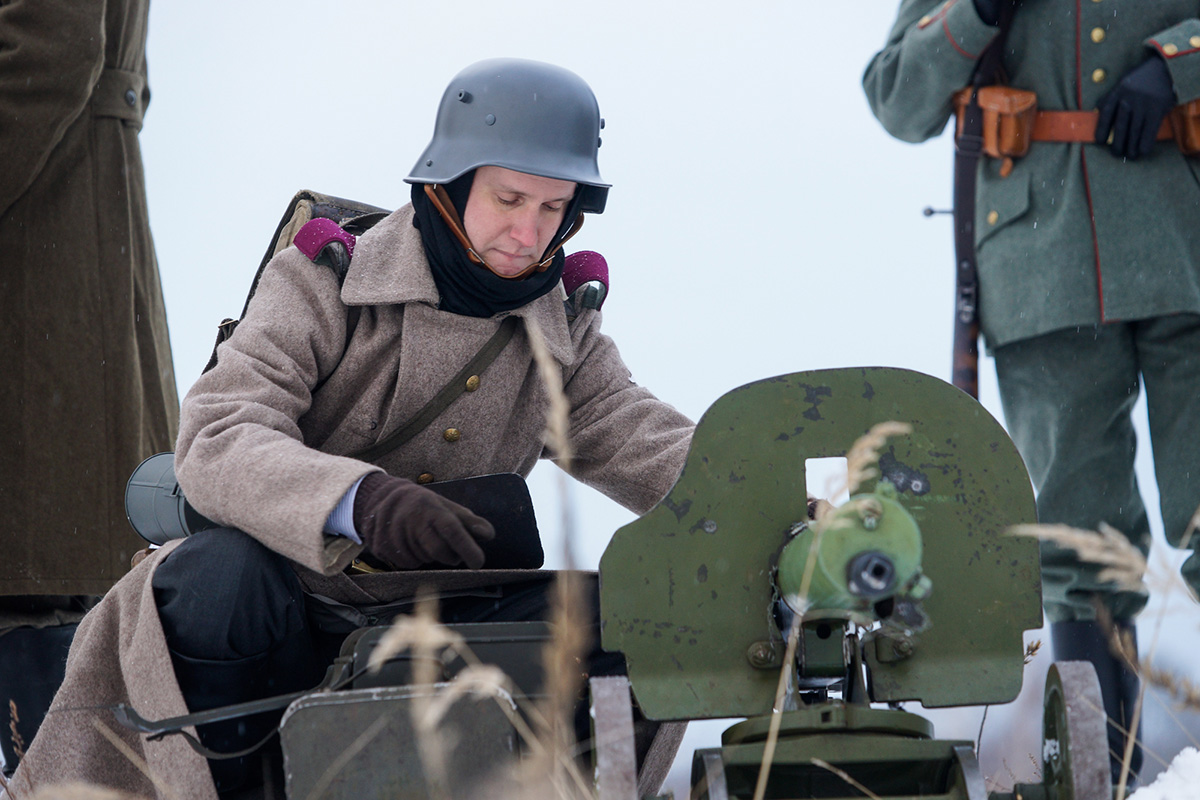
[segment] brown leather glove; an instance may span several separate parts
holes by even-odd
[[[455,566],[463,564],[472,569],[483,567],[485,557],[479,543],[489,541],[496,535],[492,524],[467,509],[411,481],[376,472],[366,476],[358,487],[353,508],[353,523],[367,551],[390,567],[397,569],[413,569],[432,564]]]

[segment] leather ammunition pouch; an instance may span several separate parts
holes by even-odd
[[[982,151],[993,158],[1020,157],[1026,155],[1033,140],[1033,130],[1037,109],[1037,98],[1035,92],[999,85],[978,87],[978,102],[983,115]],[[956,138],[962,135],[964,120],[964,112],[975,88],[969,86],[955,93],[954,104],[957,119]]]
[[[1169,115],[1175,139],[1179,148],[1184,155],[1193,155],[1200,154],[1200,98],[1175,107]]]

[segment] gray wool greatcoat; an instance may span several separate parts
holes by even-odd
[[[158,269],[149,227],[138,135],[148,98],[145,53],[148,0],[10,0],[0,3],[0,341],[4,370],[0,385],[0,595],[102,594],[129,569],[130,556],[144,545],[124,517],[124,484],[142,458],[171,448],[177,428],[179,408]]]
[[[423,432],[375,466],[351,457],[401,425],[479,350],[505,315],[480,320],[437,310],[437,294],[408,205],[360,236],[340,297],[334,273],[289,247],[268,265],[246,315],[231,339],[219,348],[217,366],[198,380],[184,401],[176,460],[179,483],[196,509],[214,520],[240,528],[296,563],[303,583],[322,595],[344,602],[371,603],[411,595],[418,582],[451,590],[529,577],[529,571],[445,570],[350,577],[341,572],[362,549],[348,539],[323,533],[324,522],[345,491],[360,477],[379,468],[410,480],[429,472],[438,480],[505,471],[527,474],[539,457],[552,457],[543,444],[548,400],[528,343],[527,324],[536,323],[561,371],[569,410],[574,475],[636,512],[646,512],[673,486],[684,462],[693,427],[690,420],[633,382],[611,339],[599,332],[600,313],[585,309],[569,323],[560,289],[512,312],[525,322],[482,377],[478,390],[462,394]],[[14,781],[18,791],[54,778],[90,780],[153,796],[154,787],[92,727],[93,718],[112,727],[110,712],[96,708],[130,700],[144,717],[159,718],[185,713],[150,590],[150,579],[170,543],[133,570],[82,622],[68,661],[67,679]],[[176,737],[147,743],[123,731],[119,734],[184,798],[215,798],[205,762]],[[364,307],[347,344],[347,304]],[[443,435],[451,426],[461,432],[455,442]]]

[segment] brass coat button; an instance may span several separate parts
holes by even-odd
[[[1094,83],[1098,84],[1104,82],[1107,77],[1106,71],[1102,68],[1097,68],[1092,73],[1091,77]]]
[[[466,381],[465,387],[468,392],[474,392],[480,387],[481,381],[479,375],[471,375]]]
[[[928,25],[932,20],[932,16],[927,15],[919,19],[918,26],[923,27]]]
[[[418,484],[428,484],[433,482],[434,478],[433,474],[428,472],[424,472],[417,476],[416,480]]]
[[[1178,52],[1178,47],[1173,44],[1167,44],[1162,47],[1162,51],[1165,55],[1170,56],[1175,56]]]
[[[993,210],[988,213],[987,218],[989,225],[995,225],[999,218],[999,213],[995,210]]]
[[[1189,40],[1189,44],[1194,48],[1200,48],[1200,36],[1192,36]]]
[[[459,429],[451,427],[445,430],[443,434],[444,439],[448,442],[457,442],[461,437],[461,433]]]
[[[1106,37],[1106,33],[1104,29],[1100,27],[1096,27],[1091,30],[1090,37],[1093,42],[1098,44],[1104,41]]]

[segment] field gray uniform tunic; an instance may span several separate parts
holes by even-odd
[[[1006,419],[1038,489],[1040,520],[1094,529],[1102,520],[1116,526],[1144,549],[1148,544],[1148,522],[1132,471],[1134,440],[1129,414],[1141,375],[1146,385],[1166,536],[1177,544],[1200,497],[1200,462],[1195,454],[1200,427],[1200,365],[1194,355],[1200,347],[1200,160],[1183,156],[1172,142],[1160,142],[1149,155],[1135,161],[1122,161],[1094,144],[1034,142],[1028,156],[1017,159],[1009,177],[1000,176],[1000,162],[985,157],[980,165],[975,218],[982,332],[996,358]],[[1150,56],[1165,58],[1180,104],[1200,96],[1200,3],[1181,0],[1042,0],[1020,3],[1009,33],[1004,62],[1010,86],[1036,91],[1040,110],[1092,110],[1129,70]],[[903,141],[920,142],[942,133],[952,112],[951,95],[969,82],[977,59],[997,31],[980,20],[971,0],[903,0],[887,43],[867,67],[862,81],[873,112],[890,133]],[[1065,553],[1044,551],[1047,610],[1051,620],[1091,617],[1091,595],[1109,592]],[[1116,616],[1129,616],[1141,609],[1143,595],[1107,598]],[[1183,572],[1193,586],[1200,585],[1200,565],[1191,559]]]
[[[418,584],[447,591],[528,579],[534,571],[462,570],[410,571],[352,577],[341,572],[363,548],[348,539],[322,532],[328,514],[356,479],[380,468],[415,481],[426,473],[438,480],[505,471],[527,474],[540,457],[555,457],[544,445],[548,399],[530,349],[527,330],[536,323],[563,375],[575,475],[636,512],[646,512],[673,486],[683,466],[694,424],[633,381],[610,338],[600,333],[600,312],[584,308],[569,322],[559,289],[511,312],[523,322],[505,349],[481,375],[477,390],[462,394],[424,431],[375,465],[351,457],[404,423],[475,354],[508,314],[479,319],[437,310],[438,296],[409,205],[360,236],[340,295],[334,273],[289,247],[268,264],[244,320],[218,352],[218,364],[195,383],[184,402],[176,459],[179,483],[199,512],[241,530],[295,562],[304,585],[342,603],[379,603],[414,594]],[[130,701],[145,717],[157,719],[188,712],[174,675],[151,587],[154,570],[177,545],[173,541],[142,562],[82,621],[69,658],[65,683],[12,784],[19,797],[52,780],[86,780],[152,797],[156,788],[92,725],[93,719],[113,728],[110,704]],[[216,798],[207,763],[177,736],[151,743],[120,728],[117,734],[148,762],[153,775],[184,798]],[[347,305],[363,308],[347,342]]]

